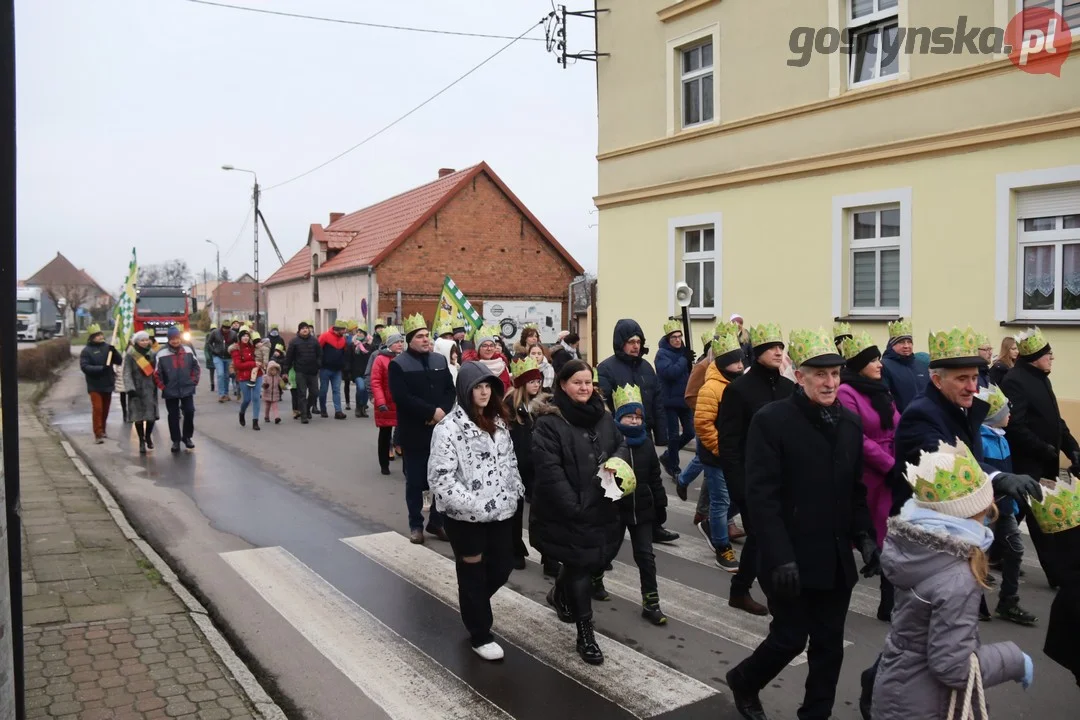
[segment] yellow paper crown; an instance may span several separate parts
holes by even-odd
[[[417,330],[426,329],[427,324],[422,313],[416,313],[407,317],[406,317],[403,324],[404,332],[407,335]]]
[[[1009,403],[1008,398],[997,385],[991,385],[982,389],[977,397],[990,405],[987,417],[992,418]]]
[[[711,330],[707,330],[702,333],[701,338],[703,346],[708,347],[716,337],[715,331]]]
[[[794,366],[799,367],[808,361],[821,356],[837,354],[834,338],[824,328],[814,329],[801,329],[793,330],[790,334],[788,352]]]
[[[476,333],[474,339],[477,346],[485,342],[495,342],[496,338],[501,338],[501,327],[497,325],[487,324],[479,328]]]
[[[381,331],[381,337],[384,343],[392,335],[399,335],[403,334],[400,329],[395,326],[384,326]]]
[[[913,337],[913,325],[911,321],[906,319],[901,318],[896,321],[888,323],[889,338],[894,339],[904,337]]]
[[[739,340],[739,330],[736,324],[729,322],[719,322],[713,331],[714,338],[711,342],[711,347],[714,357],[718,358],[736,350],[741,350],[741,344]]]
[[[520,377],[526,373],[534,370],[539,371],[539,366],[536,361],[532,356],[527,356],[519,360],[513,360],[510,365],[510,371],[513,378]]]
[[[948,331],[930,332],[929,337],[929,353],[931,362],[964,358],[978,358],[978,351],[979,343],[977,334],[970,326],[963,329],[955,327]]]
[[[628,384],[624,386],[615,388],[612,399],[615,410],[618,410],[621,406],[632,403],[642,404],[642,395],[640,389],[634,385]]]
[[[663,324],[663,335],[666,336],[677,331],[682,332],[682,324],[680,320],[676,319],[670,319]]]
[[[781,328],[779,324],[771,323],[765,323],[750,328],[749,332],[751,344],[756,347],[769,343],[779,343],[783,344],[783,336]]]
[[[948,445],[945,441],[940,441],[938,450],[934,452],[921,451],[918,465],[906,464],[906,479],[913,489],[915,498],[921,503],[935,505],[961,500],[982,491],[990,485],[988,476],[982,469],[966,444],[958,440],[955,446]],[[966,517],[972,516],[986,508],[993,499],[993,492],[990,488],[989,499],[985,505],[973,509]]]
[[[833,330],[834,338],[839,339],[843,337],[849,337],[853,335],[851,323],[842,322],[834,324]]]
[[[1049,344],[1039,328],[1035,327],[1020,334],[1017,339],[1020,356],[1031,356],[1037,353]]]
[[[869,348],[876,345],[869,333],[863,331],[855,335],[843,339],[840,346],[841,353],[846,360],[850,360]]]
[[[1038,501],[1033,498],[1029,499],[1031,510],[1039,526],[1044,533],[1051,534],[1063,532],[1080,526],[1080,491],[1075,476],[1066,481],[1057,481],[1053,489],[1043,486],[1043,501]]]
[[[604,462],[603,467],[613,473],[624,498],[633,493],[636,488],[637,482],[635,473],[632,466],[624,460],[618,457],[613,457]]]
[[[979,348],[991,346],[991,342],[989,336],[983,333],[977,333],[977,342]]]
[[[444,320],[434,327],[434,334],[438,337],[447,334],[452,334],[453,330],[452,323],[448,320]]]

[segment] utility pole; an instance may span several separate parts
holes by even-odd
[[[254,213],[253,217],[254,233],[254,277],[256,286],[255,293],[255,328],[257,332],[262,332],[260,325],[260,299],[259,276],[258,235],[258,225],[260,216],[259,205],[260,189],[255,171],[235,167],[231,165],[223,165],[222,169],[228,171],[236,171],[245,172],[253,175],[254,179],[253,197]]]
[[[215,287],[219,287],[221,282],[220,263],[220,248],[217,243],[207,238],[206,242],[215,246],[216,250],[216,270],[217,274],[215,280],[216,284]],[[218,307],[218,303],[213,303],[214,305],[215,324],[220,324],[220,313]],[[212,302],[212,294],[208,294]]]

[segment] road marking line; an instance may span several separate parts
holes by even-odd
[[[435,718],[507,720],[510,716],[475,691],[466,683],[350,599],[286,550],[279,546],[222,553],[221,557],[324,656],[394,720],[429,720]]]
[[[492,598],[492,609],[496,619],[495,632],[542,662],[621,707],[638,718],[650,718],[719,694],[716,689],[633,650],[617,641],[601,636],[600,643],[605,656],[604,665],[590,666],[580,660],[575,651],[576,631],[573,625],[559,622],[553,610],[526,598],[504,586]],[[458,594],[454,562],[432,550],[411,543],[394,531],[343,539],[346,544],[453,608],[458,609]]]

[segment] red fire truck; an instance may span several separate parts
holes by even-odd
[[[156,343],[166,343],[168,329],[175,325],[182,329],[184,343],[190,342],[190,309],[189,294],[184,288],[167,286],[138,286],[133,319],[133,332],[145,330]]]

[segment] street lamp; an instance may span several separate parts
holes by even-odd
[[[205,242],[214,245],[216,249],[216,288],[220,283],[220,248],[216,242],[206,238]],[[215,315],[214,319],[216,324],[220,324],[220,313],[218,303],[214,302],[214,307]]]
[[[255,325],[256,331],[261,332],[260,296],[259,275],[258,239],[259,211],[259,201],[260,191],[256,171],[239,168],[226,164],[221,166],[224,171],[237,171],[252,174],[254,178],[253,198],[254,212],[253,218],[254,234],[254,277],[256,286],[255,297]]]

